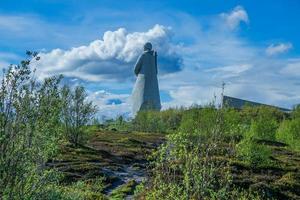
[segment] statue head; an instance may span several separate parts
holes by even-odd
[[[148,42],[144,44],[144,50],[146,51],[147,50],[151,51],[152,49],[152,44],[149,42]]]

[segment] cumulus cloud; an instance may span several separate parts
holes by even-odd
[[[271,44],[271,45],[267,47],[266,52],[267,55],[270,56],[276,55],[287,52],[289,50],[294,46],[290,43],[281,43],[279,44]]]
[[[222,17],[224,18],[225,22],[230,29],[234,29],[238,27],[239,26],[241,22],[248,23],[249,23],[249,19],[248,15],[246,11],[243,7],[239,6],[237,6],[229,13],[222,13],[221,16]]]
[[[181,67],[181,59],[175,50],[176,46],[171,41],[172,37],[172,33],[170,28],[159,25],[155,25],[154,27],[145,32],[138,32],[128,33],[125,28],[121,28],[115,31],[106,31],[104,34],[102,39],[96,40],[85,46],[76,47],[69,50],[55,49],[49,52],[40,53],[41,61],[36,65],[38,66],[37,71],[39,77],[43,77],[56,74],[63,74],[68,77],[73,77],[89,81],[118,80],[123,80],[132,77],[132,72],[134,63],[143,50],[143,44],[148,41],[152,42],[154,47],[159,53],[159,68],[161,73],[169,73],[179,71]]]
[[[100,90],[95,92],[91,92],[88,96],[88,100],[92,101],[97,107],[99,112],[98,111],[97,116],[99,119],[108,118],[115,118],[119,116],[131,117],[131,103],[130,95],[128,94],[116,94],[109,92],[105,90]]]

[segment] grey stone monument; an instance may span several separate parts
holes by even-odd
[[[133,91],[132,96],[132,101],[133,115],[136,115],[137,112],[141,110],[160,110],[161,108],[160,96],[159,91],[157,75],[158,72],[157,67],[157,53],[152,50],[152,44],[148,42],[144,46],[144,51],[137,61],[135,65],[134,72],[137,78]]]

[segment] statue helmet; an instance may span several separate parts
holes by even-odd
[[[144,50],[152,50],[152,44],[150,42],[146,42],[144,45]]]

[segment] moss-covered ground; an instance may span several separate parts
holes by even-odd
[[[264,166],[251,166],[243,162],[232,159],[231,163],[233,178],[233,183],[237,186],[247,189],[249,189],[255,192],[262,193],[267,197],[278,199],[300,199],[300,152],[293,151],[289,147],[282,143],[271,141],[263,141],[261,140],[256,142],[262,143],[271,149],[272,153],[270,159],[272,162]]]
[[[165,136],[163,134],[135,132],[123,132],[103,130],[96,130],[85,145],[75,146],[67,143],[61,146],[60,154],[54,159],[48,163],[49,166],[54,167],[65,174],[61,184],[67,185],[79,181],[89,182],[99,177],[104,177],[103,181],[104,187],[100,192],[110,199],[123,199],[133,194],[136,185],[147,177],[147,156],[164,141]],[[265,194],[266,197],[277,197],[277,199],[300,199],[300,153],[289,149],[285,144],[276,142],[262,141],[258,141],[272,150],[271,163],[263,166],[253,166],[239,160],[234,157],[230,158],[226,157],[218,156],[218,159],[225,159],[230,162],[232,177],[232,181],[234,185],[249,190]],[[224,142],[224,146],[219,148],[229,148],[227,142]]]
[[[129,132],[123,132],[104,130],[96,130],[91,136],[85,145],[74,146],[68,143],[62,145],[58,156],[47,164],[63,173],[64,177],[62,181],[62,184],[67,186],[78,181],[90,182],[98,177],[104,177],[103,181],[104,187],[101,192],[111,199],[121,199],[128,195],[132,195],[135,187],[138,183],[146,179],[147,173],[147,156],[158,146],[164,141],[164,135],[155,133]]]

